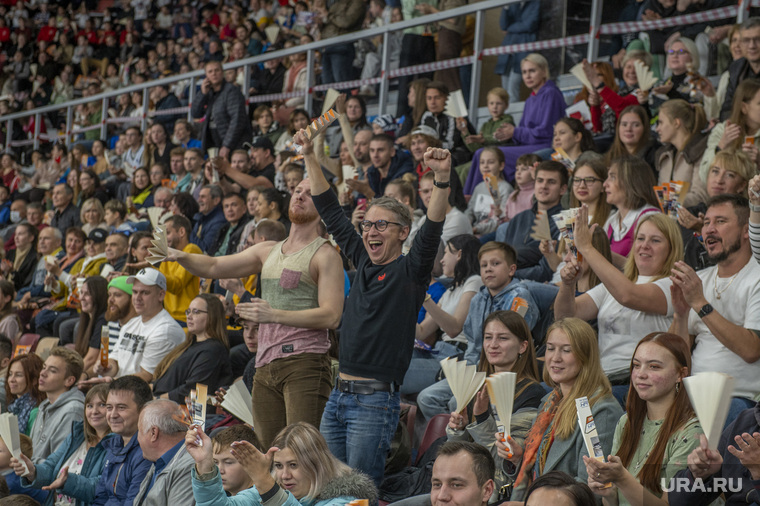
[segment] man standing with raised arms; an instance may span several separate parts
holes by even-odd
[[[322,172],[311,143],[302,131],[295,135],[295,142],[301,145],[313,193],[313,202],[339,246],[356,267],[357,271],[346,305],[340,342],[340,376],[325,408],[320,429],[334,455],[352,467],[368,474],[379,485],[383,475],[385,461],[399,418],[400,400],[398,390],[411,360],[418,312],[423,303],[440,240],[447,207],[451,157],[447,150],[430,148],[424,155],[424,164],[435,172],[434,188],[427,214],[427,219],[416,235],[408,255],[402,255],[402,246],[409,233],[411,222],[410,209],[393,199],[384,197],[372,200],[360,225],[363,234],[359,236],[343,211]]]
[[[337,328],[342,315],[344,294],[344,275],[339,254],[320,233],[320,218],[312,202],[310,180],[304,180],[297,186],[291,199],[289,215],[292,225],[288,238],[280,242],[262,242],[234,255],[211,257],[170,249],[169,261],[175,259],[192,274],[205,278],[216,279],[238,278],[260,273],[263,296],[247,303],[239,303],[236,308],[240,317],[260,324],[253,393],[255,431],[264,448],[268,448],[277,433],[287,425],[300,421],[318,426],[331,389],[331,368],[328,354],[329,346],[328,329]]]

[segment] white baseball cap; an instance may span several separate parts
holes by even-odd
[[[163,290],[167,290],[167,282],[165,276],[157,270],[153,268],[142,268],[137,274],[127,278],[127,284],[133,284],[136,280],[147,286],[157,286]]]

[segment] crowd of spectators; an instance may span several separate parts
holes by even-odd
[[[398,115],[367,116],[372,86],[333,99],[338,120],[313,137],[305,129],[315,115],[299,97],[269,104],[247,104],[249,95],[304,90],[307,61],[303,53],[253,68],[250,82],[225,62],[456,7],[457,2],[359,0],[203,5],[135,0],[107,7],[21,2],[0,6],[0,59],[3,75],[0,115],[202,68],[190,109],[188,82],[151,87],[147,105],[141,93],[120,95],[108,114],[136,121],[111,123],[101,138],[101,101],[77,108],[74,141],[8,150],[0,155],[0,377],[6,388],[0,406],[19,420],[21,453],[13,457],[0,438],[0,493],[16,504],[242,504],[337,506],[355,499],[422,505],[544,504],[563,497],[567,504],[710,504],[722,491],[727,504],[759,502],[760,455],[760,179],[760,17],[735,26],[723,21],[622,36],[620,52],[581,66],[590,86],[567,98],[552,79],[546,57],[536,52],[499,58],[502,85],[486,91],[487,121],[447,115],[447,98],[467,82],[463,68],[400,79]],[[389,38],[399,66],[455,57],[467,49],[465,17],[408,29]],[[516,383],[509,428],[501,421],[485,387],[460,407],[438,362],[452,356],[488,374],[514,372]],[[707,441],[683,380],[704,371],[736,378],[721,440]],[[331,46],[316,63],[323,83],[373,76],[382,53],[378,40]],[[511,3],[500,12],[505,45],[534,40],[540,18],[539,0]],[[627,1],[620,19],[654,19],[713,8],[724,3]],[[575,411],[579,397],[587,397],[605,461],[589,458]],[[251,392],[253,426],[241,424],[221,405],[231,390]],[[211,395],[204,427],[191,423],[184,409],[200,383]],[[641,61],[659,80],[650,91],[641,91],[635,68]],[[25,139],[37,129],[28,121],[13,128],[14,139]],[[39,130],[54,132],[66,119],[51,113]],[[156,260],[153,238],[165,234],[167,255]],[[505,111],[527,94],[519,120]],[[568,209],[577,209],[570,235],[562,223]],[[664,208],[663,185],[679,200]],[[423,439],[427,450],[411,458]]]

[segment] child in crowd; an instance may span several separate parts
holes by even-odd
[[[466,214],[473,226],[473,233],[478,236],[495,231],[503,214],[503,207],[514,188],[502,178],[505,161],[503,152],[496,147],[490,146],[483,149],[479,162],[479,169],[484,179],[476,186],[467,207]]]
[[[516,164],[515,181],[516,187],[506,200],[506,209],[502,220],[505,222],[510,220],[519,213],[528,209],[532,206],[534,193],[535,175],[535,169],[541,158],[535,154],[526,154],[519,157]]]
[[[488,111],[491,117],[481,128],[479,134],[472,135],[465,131],[462,131],[462,135],[466,142],[468,148],[472,153],[485,146],[492,145],[497,145],[501,142],[494,138],[494,134],[502,125],[506,123],[514,125],[514,118],[509,114],[504,114],[509,105],[509,93],[503,88],[497,87],[490,90],[487,95],[487,105]]]
[[[294,164],[288,164],[283,171],[284,181],[288,191],[292,195],[296,187],[304,178],[304,169],[300,165]]]
[[[234,425],[219,432],[213,439],[213,462],[218,467],[224,490],[229,496],[235,496],[240,492],[253,486],[253,482],[243,466],[231,452],[233,442],[247,441],[260,450],[261,446],[253,430],[246,425]]]
[[[275,144],[284,131],[276,121],[275,122],[271,111],[267,105],[261,105],[256,107],[253,113],[253,125],[254,137],[265,135]]]

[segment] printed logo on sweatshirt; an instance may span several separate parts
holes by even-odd
[[[378,281],[383,281],[385,279],[386,275],[386,273],[382,273],[384,274],[378,276]]]

